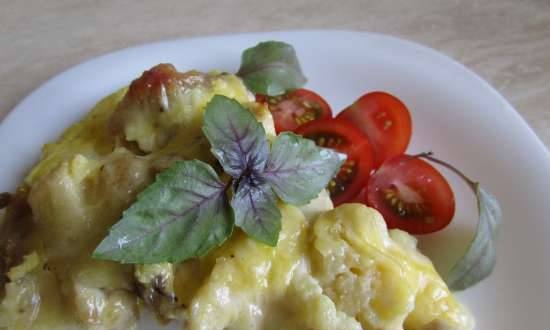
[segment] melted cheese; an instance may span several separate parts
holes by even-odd
[[[388,231],[379,213],[357,203],[334,208],[326,192],[302,208],[281,204],[282,230],[277,248],[273,248],[254,241],[238,230],[226,243],[206,256],[175,265],[167,264],[129,266],[89,259],[91,252],[140,191],[153,181],[154,175],[177,159],[197,158],[213,163],[207,143],[200,133],[200,124],[205,105],[216,93],[235,98],[249,109],[263,125],[271,140],[275,135],[273,121],[266,107],[256,103],[240,79],[232,75],[211,73],[207,83],[176,90],[160,85],[160,96],[147,106],[138,106],[145,100],[135,92],[158,77],[158,71],[147,83],[121,90],[101,101],[84,119],[67,130],[57,142],[45,145],[41,160],[24,180],[30,189],[28,199],[36,225],[24,244],[28,255],[22,264],[11,269],[0,309],[0,328],[17,329],[52,329],[79,324],[90,329],[133,329],[136,325],[138,302],[135,289],[163,320],[182,319],[188,330],[333,330],[472,329],[471,316],[453,297],[427,258],[417,252],[415,239],[401,231]],[[172,77],[172,68],[162,67],[161,78]]]

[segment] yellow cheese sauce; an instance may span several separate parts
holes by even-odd
[[[473,321],[467,310],[453,297],[429,260],[417,251],[415,239],[406,233],[396,230],[388,231],[380,213],[361,204],[346,204],[334,209],[326,191],[308,205],[299,208],[281,203],[282,229],[277,247],[272,247],[256,242],[237,230],[227,242],[207,255],[179,264],[127,265],[91,259],[90,254],[140,192],[154,180],[154,175],[176,160],[197,158],[211,163],[215,162],[200,129],[205,105],[216,93],[234,98],[248,108],[264,126],[269,137],[275,136],[271,115],[263,105],[254,103],[254,97],[237,76],[215,72],[206,74],[196,72],[178,73],[170,65],[160,65],[146,72],[127,89],[123,89],[102,100],[85,118],[71,127],[55,142],[44,146],[41,160],[32,170],[23,183],[21,193],[31,212],[30,229],[15,243],[25,256],[5,274],[7,280],[0,296],[0,329],[61,329],[73,326],[90,329],[137,329],[140,307],[144,305],[153,309],[161,321],[180,320],[187,330],[396,330],[473,329]],[[19,221],[20,214],[8,207],[0,224]]]

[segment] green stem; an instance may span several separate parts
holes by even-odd
[[[477,183],[476,182],[472,180],[454,166],[446,162],[433,157],[433,152],[429,151],[430,152],[425,152],[415,155],[412,156],[414,157],[423,158],[435,163],[436,163],[452,171],[467,183],[471,189],[475,192],[476,192]]]

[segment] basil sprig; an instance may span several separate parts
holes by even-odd
[[[476,284],[490,275],[495,267],[496,261],[496,254],[495,241],[501,221],[502,213],[497,199],[491,194],[485,190],[476,182],[472,182],[471,186],[476,194],[479,214],[479,221],[477,226],[476,233],[468,249],[461,259],[456,263],[446,277],[446,281],[450,289],[456,291],[464,290]]]
[[[233,222],[225,191],[225,185],[211,166],[198,160],[178,161],[157,176],[156,181],[145,189],[138,197],[136,202],[124,212],[121,220],[112,227],[109,234],[94,251],[93,258],[119,261],[123,263],[144,263],[175,262],[206,254],[212,247],[220,245],[232,232]]]
[[[307,80],[303,74],[294,49],[291,45],[278,41],[268,41],[260,43],[254,47],[246,49],[242,55],[241,65],[237,73],[243,80],[246,85],[252,92],[271,96],[283,94],[288,90],[303,87]]]
[[[203,131],[211,145],[211,150],[225,171],[231,178],[228,182],[223,182],[211,166],[198,160],[178,161],[157,176],[156,181],[144,190],[133,205],[123,213],[122,219],[112,227],[108,235],[94,251],[94,258],[130,263],[179,262],[205,254],[213,248],[220,245],[231,235],[235,224],[251,237],[268,245],[276,246],[281,228],[281,214],[277,205],[278,197],[285,202],[300,205],[306,203],[318,195],[336,173],[346,157],[332,150],[318,147],[314,142],[290,133],[279,134],[270,147],[263,127],[251,113],[234,100],[217,94],[207,105],[204,116]],[[228,190],[232,191],[232,199],[228,200]]]

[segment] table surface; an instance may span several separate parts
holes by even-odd
[[[277,1],[243,0],[214,1],[206,0],[169,0],[163,1],[105,0],[83,1],[77,0],[23,1],[0,0],[0,107],[0,120],[23,98],[47,79],[80,62],[117,49],[158,40],[207,35],[259,31],[302,29],[346,29],[384,33],[412,40],[445,53],[472,69],[489,82],[510,101],[536,132],[546,146],[550,147],[550,0],[393,0],[377,1],[364,0],[320,1],[289,0]]]

